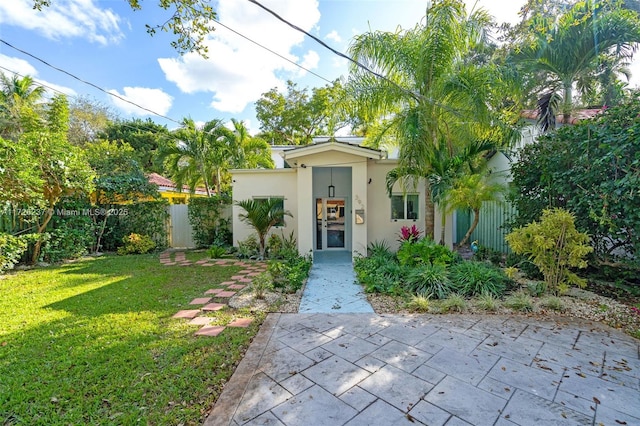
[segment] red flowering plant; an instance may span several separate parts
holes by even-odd
[[[408,242],[411,243],[417,242],[420,238],[422,232],[417,228],[415,224],[411,227],[403,226],[400,231],[400,237],[399,239],[400,243]]]

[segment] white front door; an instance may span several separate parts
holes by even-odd
[[[316,250],[339,249],[345,249],[346,245],[345,210],[345,198],[316,198]]]

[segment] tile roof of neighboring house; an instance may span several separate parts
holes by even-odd
[[[594,117],[603,111],[605,107],[601,108],[591,109],[584,109],[573,111],[569,120],[567,124],[574,124],[582,120],[589,119]],[[522,118],[536,120],[539,118],[539,110],[522,110]],[[564,116],[561,114],[556,115],[556,122],[559,124],[566,124],[564,120]]]
[[[148,178],[149,182],[158,185],[160,191],[164,190],[167,191],[174,191],[178,192],[178,189],[175,183],[170,179],[160,175],[156,173],[149,173]],[[196,194],[201,195],[206,195],[206,189],[202,187],[198,187],[195,191]],[[190,192],[188,185],[183,185],[182,192]]]

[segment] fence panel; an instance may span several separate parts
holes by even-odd
[[[516,208],[507,202],[486,202],[481,209],[479,222],[471,237],[470,241],[477,240],[480,246],[488,247],[495,250],[509,254],[510,250],[504,238],[508,231],[503,224],[516,214]],[[468,229],[473,220],[473,212],[458,210],[456,214],[457,229],[456,244],[461,240]]]
[[[170,239],[169,243],[171,247],[178,248],[194,248],[196,245],[193,239],[193,230],[189,221],[188,214],[188,205],[184,204],[169,205],[170,222],[169,239]]]

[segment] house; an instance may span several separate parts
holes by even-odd
[[[286,217],[285,225],[271,231],[288,236],[291,232],[297,240],[299,253],[304,254],[321,251],[342,250],[350,251],[352,256],[365,255],[369,244],[383,240],[394,249],[398,246],[398,237],[401,227],[415,225],[424,230],[425,189],[423,184],[404,189],[397,183],[390,197],[386,192],[386,174],[398,165],[397,159],[389,158],[387,152],[362,146],[363,138],[346,137],[330,138],[314,138],[313,144],[291,147],[279,147],[278,151],[282,157],[281,167],[267,170],[232,170],[233,202],[233,228],[234,242],[242,241],[254,233],[253,229],[238,219],[242,209],[234,204],[239,200],[272,198],[282,200],[283,208],[292,213],[293,217]],[[441,224],[437,213],[436,224]],[[451,236],[447,244],[451,245]],[[436,236],[441,231],[436,229]]]
[[[162,198],[167,199],[170,204],[187,204],[189,197],[206,197],[207,195],[205,188],[196,188],[195,192],[191,194],[187,185],[183,185],[182,191],[179,191],[176,185],[172,180],[160,175],[156,173],[149,173],[148,178],[149,182],[158,185],[158,191]]]

